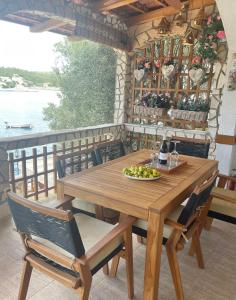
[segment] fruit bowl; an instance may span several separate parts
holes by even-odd
[[[161,173],[155,168],[153,168],[146,166],[130,166],[132,167],[124,168],[123,171],[124,176],[130,179],[145,181],[151,181],[159,179],[161,177]]]

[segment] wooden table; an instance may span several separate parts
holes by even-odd
[[[183,166],[178,170],[171,174],[163,174],[159,180],[153,181],[139,181],[126,178],[121,172],[124,167],[135,165],[149,158],[152,150],[141,150],[120,158],[75,174],[71,175],[59,180],[57,188],[58,195],[58,199],[63,199],[64,195],[74,196],[102,206],[112,208],[123,213],[147,220],[148,222],[148,229],[146,255],[144,283],[144,300],[157,300],[161,256],[164,220],[169,213],[182,202],[191,192],[194,188],[196,184],[202,182],[217,168],[218,162],[204,159],[187,156],[181,156],[181,158],[187,160],[187,165]]]

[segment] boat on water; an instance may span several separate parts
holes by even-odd
[[[29,124],[10,124],[7,122],[5,122],[5,125],[6,129],[18,129],[16,128],[23,129],[32,129],[33,125],[32,127],[32,124],[28,123]]]

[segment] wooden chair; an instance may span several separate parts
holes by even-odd
[[[181,142],[177,144],[176,147],[178,153],[184,155],[194,156],[202,158],[208,158],[210,143],[209,139],[195,139],[191,138],[177,137],[173,136],[170,142],[174,140]],[[174,147],[173,143],[170,143],[170,152],[173,151],[173,147]]]
[[[89,150],[85,150],[72,152],[56,156],[55,161],[55,165],[57,172],[58,178],[62,178],[66,176],[74,173],[79,172],[88,167],[96,166],[97,164],[95,153],[93,150]],[[82,199],[71,197],[72,205],[72,211],[75,213],[83,213],[94,217],[98,216],[100,220],[103,219],[103,213],[100,207],[97,206]]]
[[[230,190],[230,184],[236,184],[236,178],[219,174],[218,176],[219,178],[217,185],[217,187],[214,187],[211,194],[213,198],[212,199],[212,203],[208,213],[208,215],[211,219],[207,221],[208,225],[209,230],[209,226],[213,220],[213,218],[217,219],[234,224],[236,224],[236,191]]]
[[[192,193],[189,198],[186,206],[180,206],[168,216],[165,222],[163,234],[163,244],[166,248],[170,268],[176,293],[177,299],[182,300],[184,299],[184,295],[177,256],[177,251],[182,250],[186,241],[192,239],[195,248],[198,266],[204,269],[204,262],[200,242],[199,235],[200,229],[203,225],[205,221],[211,200],[210,194],[215,182],[218,173],[216,170],[210,178],[201,185],[197,186]],[[146,238],[147,236],[147,221],[139,219],[133,224],[133,233]],[[111,269],[111,275],[115,277],[117,270],[119,261],[119,257],[116,257],[113,261]]]
[[[82,300],[88,299],[92,281],[92,276],[100,269],[111,259],[122,251],[125,252],[128,288],[128,294],[129,298],[133,298],[133,271],[132,248],[132,225],[135,219],[125,215],[117,226],[112,225],[96,219],[84,214],[79,214],[73,215],[71,211],[66,211],[45,207],[23,198],[9,191],[8,196],[8,203],[17,229],[22,239],[25,248],[25,252],[22,277],[19,291],[18,300],[25,300],[33,267],[34,268],[58,281],[66,286],[74,289],[79,295]]]
[[[120,140],[113,140],[115,141],[110,141],[103,143],[96,148],[95,151],[96,162],[98,165],[117,158],[121,157],[125,155],[125,150],[123,142]],[[112,209],[106,208],[104,211],[104,215],[105,219],[115,220],[114,221],[119,219],[119,212],[116,211]]]
[[[111,141],[104,143],[100,145],[95,149],[95,153],[96,159],[97,164],[101,164],[107,161],[124,156],[125,156],[125,150],[123,142],[120,140],[114,140],[116,141]]]

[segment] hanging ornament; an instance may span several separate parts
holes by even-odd
[[[189,71],[189,76],[191,80],[192,80],[194,84],[196,84],[200,83],[204,75],[204,72],[202,68],[194,69],[194,68]]]
[[[183,16],[181,11],[178,15],[176,15],[173,21],[174,25],[180,27],[182,27],[185,22],[186,24],[186,20]]]
[[[194,44],[195,37],[196,35],[193,29],[191,27],[187,32],[186,36],[184,37],[183,44],[184,45],[190,46]]]
[[[174,26],[181,27],[187,22],[187,11],[188,5],[184,4],[186,5],[182,5],[181,10],[174,18],[173,23]]]
[[[137,81],[141,81],[143,79],[145,72],[145,70],[143,69],[135,69],[134,72],[134,76]]]
[[[192,22],[192,27],[196,29],[201,29],[202,27],[202,26],[206,25],[207,21],[207,18],[206,17],[204,8],[202,7],[199,11],[196,17]]]
[[[163,65],[162,68],[161,68],[164,79],[169,80],[170,80],[170,78],[174,75],[175,71],[175,66],[173,65]]]
[[[157,27],[157,30],[159,34],[163,35],[167,34],[170,30],[170,22],[164,17],[163,17]]]

